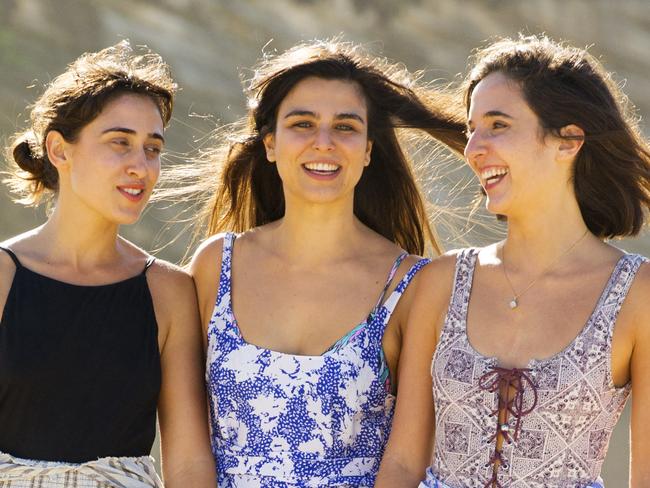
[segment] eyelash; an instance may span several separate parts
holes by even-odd
[[[508,124],[504,123],[500,121],[494,121],[491,125],[490,131],[491,130],[497,130],[504,129],[508,127]],[[465,135],[468,137],[472,135],[472,133],[476,130],[473,128],[467,127],[465,131]]]
[[[335,125],[335,129],[345,132],[351,132],[356,131],[356,128],[349,124],[340,123]],[[292,124],[291,127],[302,129],[306,129],[311,128],[315,125],[309,121],[300,121]]]
[[[161,155],[162,149],[156,146],[147,146],[146,148],[145,146],[145,151],[153,154],[157,156],[157,155]],[[121,147],[127,147],[130,145],[128,140],[124,139],[116,139],[111,141],[112,144],[115,144]]]

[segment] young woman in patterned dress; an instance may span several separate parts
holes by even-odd
[[[32,108],[30,129],[15,136],[8,155],[15,164],[15,177],[8,182],[28,203],[35,203],[48,194],[53,197],[53,209],[44,225],[1,243],[0,262],[0,485],[4,488],[132,488],[163,487],[149,456],[156,432],[156,411],[159,415],[165,485],[169,487],[215,487],[214,463],[210,452],[202,378],[200,329],[192,278],[167,262],[157,260],[118,235],[119,225],[137,222],[159,176],[164,127],[170,121],[175,85],[163,60],[153,53],[135,54],[125,42],[99,52],[83,55],[50,84]]]
[[[395,128],[416,128],[460,151],[464,145],[462,113],[449,116],[428,107],[428,102],[444,108],[442,100],[420,94],[414,83],[409,86],[405,71],[343,42],[314,42],[264,60],[251,83],[249,119],[236,141],[226,145],[221,180],[212,184],[217,193],[207,211],[211,220],[208,232],[235,231],[210,237],[198,250],[192,263],[207,342],[207,371],[213,447],[220,488],[249,487],[372,487],[390,428],[402,338],[408,315],[412,277],[428,261],[413,255],[424,253],[426,245],[437,246],[427,222],[423,202]]]
[[[605,239],[637,234],[646,220],[650,199],[650,152],[624,96],[600,63],[586,52],[535,36],[501,40],[479,51],[465,89],[469,140],[464,154],[486,193],[488,211],[508,219],[507,239],[481,249],[468,249],[445,256],[423,269],[412,308],[403,352],[401,386],[404,391],[398,398],[393,428],[378,480],[377,487],[417,486],[430,459],[434,429],[435,456],[420,487],[463,488],[531,488],[602,487],[600,472],[612,430],[632,390],[630,487],[650,487],[650,322],[650,267],[643,257],[622,252]]]

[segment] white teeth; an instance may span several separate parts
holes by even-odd
[[[335,164],[327,163],[305,163],[305,168],[309,170],[320,171],[332,172],[338,170],[339,166]]]
[[[123,188],[122,190],[127,193],[135,196],[140,194],[144,191],[142,189],[128,188]]]
[[[498,176],[502,176],[508,174],[508,169],[504,167],[492,167],[485,170],[480,173],[480,176],[483,181],[486,181],[490,179]]]

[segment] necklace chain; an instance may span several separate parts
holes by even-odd
[[[553,261],[549,265],[545,267],[541,273],[531,281],[528,284],[522,291],[518,293],[516,292],[508,275],[505,264],[505,243],[502,249],[502,266],[505,278],[512,292],[513,296],[508,305],[513,310],[519,306],[519,298],[524,294],[543,276],[565,256],[581,242],[585,238],[589,231],[588,228],[581,236]]]

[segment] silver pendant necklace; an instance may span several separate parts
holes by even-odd
[[[502,249],[502,259],[501,259],[504,276],[511,290],[513,295],[511,299],[508,303],[509,308],[512,310],[516,309],[519,305],[519,298],[524,294],[544,275],[554,266],[583,240],[589,232],[587,228],[584,233],[570,246],[546,267],[543,270],[538,276],[528,283],[528,285],[519,293],[516,292],[508,275],[505,264],[505,243]]]

